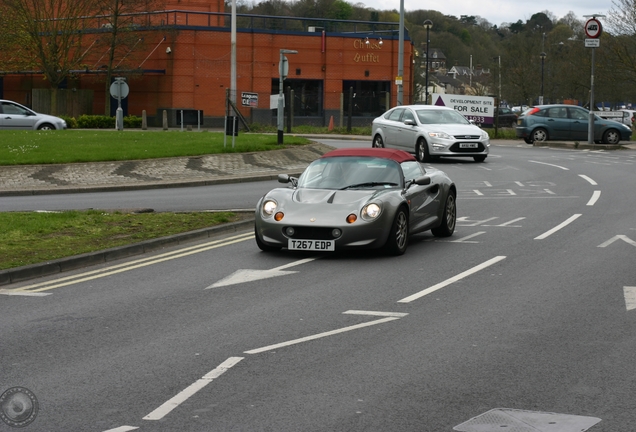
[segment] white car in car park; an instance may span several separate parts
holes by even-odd
[[[374,120],[372,124],[372,147],[379,148],[390,148],[404,150],[414,154],[419,162],[429,162],[440,157],[471,157],[477,162],[483,162],[488,156],[490,144],[488,133],[469,121],[461,114],[450,107],[426,105],[402,105],[393,108]]]
[[[11,130],[21,129],[44,130],[59,130],[68,128],[66,122],[61,118],[45,114],[38,113],[24,106],[12,101],[6,100],[0,100],[0,129]]]

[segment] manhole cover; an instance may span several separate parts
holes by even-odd
[[[598,418],[582,416],[541,412],[536,412],[512,409],[501,408],[497,408],[482,414],[454,427],[454,430],[462,432],[571,432],[580,432],[585,431],[602,420]]]

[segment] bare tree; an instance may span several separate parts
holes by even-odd
[[[22,51],[23,55],[30,59],[33,67],[40,70],[53,89],[57,89],[73,69],[77,69],[81,63],[84,55],[82,48],[85,21],[82,17],[88,15],[92,8],[93,0],[75,0],[71,2],[55,0],[0,0],[0,6],[9,13],[12,20],[11,26],[16,30],[18,39],[13,41],[16,48]]]

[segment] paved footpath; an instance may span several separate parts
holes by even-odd
[[[123,190],[146,188],[178,187],[270,179],[275,179],[279,173],[299,174],[311,162],[333,148],[322,144],[316,143],[305,146],[296,146],[264,152],[242,153],[230,153],[214,155],[114,162],[5,166],[0,169],[0,196]]]

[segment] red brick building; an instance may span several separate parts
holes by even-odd
[[[279,67],[280,49],[295,50],[298,54],[288,54],[289,70],[284,84],[287,104],[294,111],[294,123],[327,125],[332,115],[337,123],[341,112],[348,113],[350,104],[355,124],[367,125],[369,120],[397,103],[397,85],[399,42],[398,23],[323,20],[249,15],[238,15],[236,30],[236,95],[232,95],[242,116],[249,122],[276,124],[276,110],[270,109],[270,96],[279,94]],[[223,0],[175,0],[167,2],[165,11],[140,14],[134,18],[142,43],[130,52],[115,71],[115,76],[125,76],[130,92],[122,105],[125,114],[140,116],[145,109],[151,125],[160,126],[163,110],[167,111],[170,126],[176,126],[178,111],[183,110],[203,110],[204,126],[221,127],[228,112],[227,98],[231,84],[231,14],[218,12],[223,6]],[[103,114],[107,94],[100,57],[104,53],[88,47],[87,68],[74,72],[65,85],[66,91],[92,92],[89,114]],[[32,89],[47,88],[41,75],[5,72],[0,81],[0,97],[33,106]],[[411,103],[413,99],[413,46],[405,30],[403,72],[403,104]],[[94,37],[85,39],[86,46],[99,35],[103,25],[96,18]],[[113,112],[118,104],[114,99],[111,104]]]

